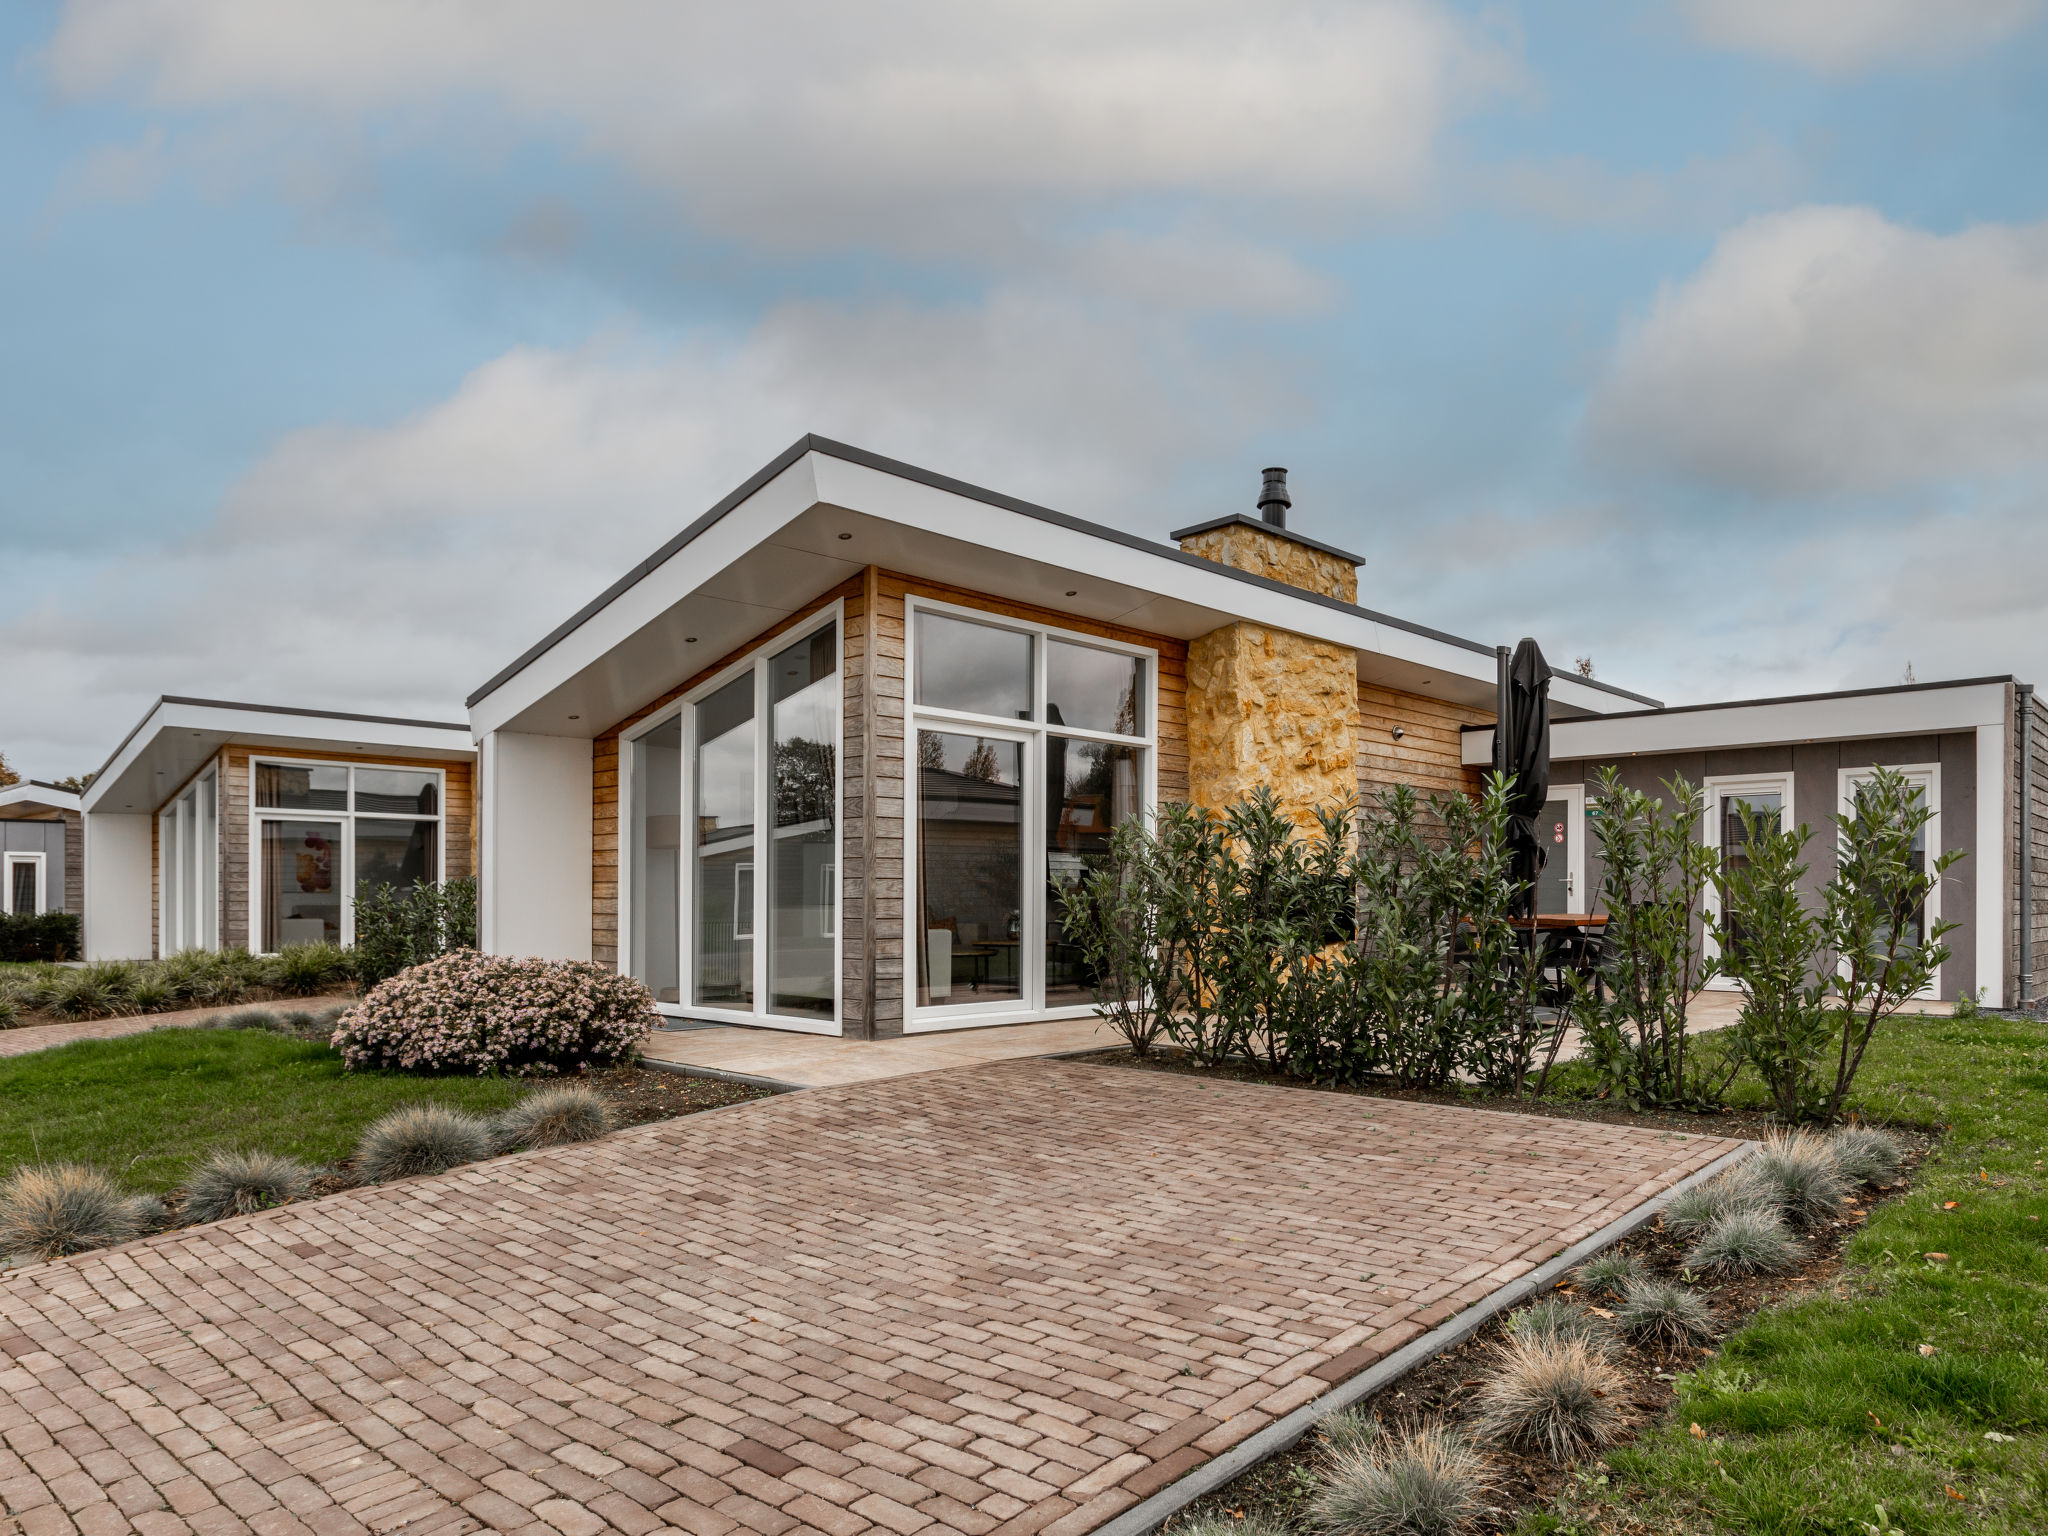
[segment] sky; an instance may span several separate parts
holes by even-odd
[[[2003,673],[2048,678],[2048,0],[1178,0],[702,5],[680,0],[20,0],[0,20],[0,552],[0,753],[39,778],[93,770],[161,692],[459,720],[467,693],[798,436],[813,431],[1146,536],[1254,504],[1263,465],[1290,467],[1294,528],[1364,555],[1362,604],[1494,644],[1533,634],[1558,666],[1590,656],[1599,678],[1676,703]]]

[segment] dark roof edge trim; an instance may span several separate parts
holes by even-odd
[[[2015,675],[2007,674],[1919,683],[1727,701],[1692,705],[1664,707],[1552,722],[1558,724],[1603,723],[1731,709],[1817,702],[1839,699],[1871,697],[2000,684],[2018,684]],[[1461,733],[1495,729],[1491,724],[1467,724],[1460,727]]]
[[[981,487],[843,443],[808,433],[548,634],[466,699],[468,708],[477,705],[803,457],[815,452],[1156,556],[1483,655],[1494,655],[1494,648],[1469,639],[1220,564],[1163,544]],[[1655,707],[1660,701],[1587,678],[1571,680]]]
[[[1333,556],[1356,566],[1365,566],[1365,558],[1286,528],[1277,527],[1249,514],[1238,512],[1170,532],[1169,538],[1176,542],[1220,528],[1241,525]]]
[[[176,705],[284,715],[307,718],[391,725],[462,732],[467,738],[469,729],[467,723],[454,723],[306,708],[165,695],[158,698],[124,737],[95,774],[95,784],[163,706]]]

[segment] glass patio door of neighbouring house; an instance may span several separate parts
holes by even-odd
[[[1706,816],[1705,838],[1724,874],[1732,875],[1748,867],[1753,833],[1790,829],[1793,794],[1791,774],[1779,774],[1742,779],[1707,779],[1705,784]],[[1710,927],[1704,944],[1708,954],[1717,955],[1722,951],[1710,928],[1722,916],[1718,895],[1710,882],[1702,902]],[[1743,937],[1739,920],[1731,924],[1731,944],[1739,948]],[[1710,985],[1720,989],[1731,989],[1736,985],[1723,976]]]
[[[1939,766],[1933,763],[1898,768],[1916,803],[1931,807],[1929,818],[1914,835],[1913,851],[1923,870],[1942,850],[1939,775]],[[1926,943],[1930,924],[1940,920],[1941,890],[1937,880],[1922,903],[1908,917],[1899,941],[1901,948],[1918,948]],[[1840,815],[1845,819],[1854,813],[1854,791],[1871,777],[1871,769],[1845,769],[1840,772]],[[1929,998],[1940,996],[1939,972],[1919,995]],[[1879,945],[1890,941],[1889,924],[1875,935]]]

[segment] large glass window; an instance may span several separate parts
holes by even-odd
[[[159,945],[165,955],[188,949],[218,949],[218,914],[217,769],[208,768],[159,814]]]
[[[261,952],[275,952],[288,943],[352,943],[355,897],[361,883],[402,892],[443,880],[443,774],[432,769],[259,760],[251,765],[257,851],[254,937]]]
[[[830,1020],[836,994],[836,806],[839,685],[836,630],[826,628],[770,657],[767,666],[773,725],[773,839],[769,869],[769,952],[771,1012]]]
[[[754,996],[753,895],[755,800],[755,678],[751,670],[696,705],[695,820],[695,1001],[702,1004],[751,1010]]]
[[[919,606],[914,609],[912,727],[916,750],[912,916],[907,940],[914,978],[914,1005],[932,1027],[1092,1004],[1095,976],[1064,935],[1065,904],[1075,884],[1105,854],[1115,826],[1142,813],[1149,790],[1151,723],[1148,657],[1033,626],[972,618]],[[985,732],[948,717],[971,713],[1020,724]]]
[[[673,717],[630,743],[634,856],[630,860],[631,954],[636,958],[636,972],[659,1002],[680,1002],[679,911],[681,868],[681,719]]]
[[[620,963],[654,990],[658,1000],[829,1029],[835,1024],[838,989],[838,768],[841,708],[840,627],[832,621],[766,648],[716,688],[628,740],[626,942]],[[675,811],[689,805],[687,836]],[[664,981],[687,975],[687,986]]]
[[[1025,918],[1024,745],[1017,741],[921,729],[918,733],[918,941],[917,1001],[921,1008],[963,1002],[1019,1001],[1023,996],[1022,945]]]

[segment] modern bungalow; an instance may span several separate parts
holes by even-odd
[[[356,885],[362,880],[405,886],[473,873],[474,752],[467,725],[163,696],[123,740],[83,794],[84,947],[88,959],[117,959],[236,947],[264,954],[301,942],[351,942]]]
[[[1558,720],[1552,728],[1552,795],[1539,826],[1554,855],[1539,880],[1539,908],[1546,911],[1589,910],[1602,877],[1597,848],[1587,846],[1587,820],[1600,812],[1593,775],[1612,764],[1624,785],[1670,802],[1669,785],[1681,778],[1705,794],[1701,837],[1730,858],[1745,836],[1741,807],[1813,829],[1806,886],[1816,894],[1834,871],[1833,819],[1847,809],[1856,784],[1878,766],[1897,768],[1933,810],[1924,835],[1927,849],[1964,855],[1938,885],[1919,920],[1957,923],[1945,941],[1952,951],[1928,996],[1949,1002],[1969,995],[1994,1008],[2040,997],[2035,958],[2048,934],[2048,893],[2039,888],[2048,863],[2048,756],[2035,724],[2032,687],[2007,676],[1613,713],[1599,719]],[[1492,727],[1466,727],[1462,761],[1475,769],[1492,761]]]
[[[1292,812],[1396,780],[1439,791],[1474,787],[1459,728],[1494,719],[1497,650],[1359,605],[1358,557],[1290,529],[1284,471],[1268,471],[1258,510],[1181,529],[1165,545],[813,436],[799,441],[486,684],[468,702],[480,756],[481,927],[486,950],[602,962],[641,978],[670,1017],[865,1037],[1071,1017],[1092,1007],[1085,974],[1058,927],[1061,882],[1124,820],[1168,799],[1220,807],[1268,785]],[[1556,720],[1591,720],[1658,702],[1590,679],[1561,676],[1550,695]]]
[[[41,781],[28,780],[0,788],[0,911],[12,915],[31,915],[54,911],[80,914],[83,907],[83,844],[79,794]]]

